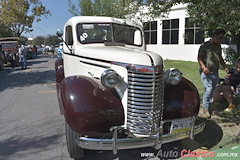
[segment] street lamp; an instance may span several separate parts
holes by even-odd
[[[45,46],[45,31],[43,29],[37,28],[38,29],[44,32],[44,48]]]

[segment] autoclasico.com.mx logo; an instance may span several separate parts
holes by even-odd
[[[174,159],[175,159],[179,157],[179,153],[177,149],[177,148],[172,149],[174,150],[167,150],[169,151],[161,150],[161,149],[155,154],[156,153],[146,152],[141,153],[140,157],[144,159],[142,160],[160,160],[160,156],[161,158]]]
[[[145,153],[141,153],[140,157],[144,159],[142,160],[160,160],[160,158],[163,159],[169,159],[188,158],[192,158],[196,157],[209,158],[218,157],[227,158],[231,157],[232,158],[237,158],[239,153],[239,146],[234,146],[236,147],[231,147],[231,150],[227,152],[222,150],[222,152],[220,149],[220,152],[216,152],[204,150],[199,150],[193,151],[185,149],[184,149],[180,151],[175,147],[173,150],[162,150],[160,149],[156,154],[147,152]]]

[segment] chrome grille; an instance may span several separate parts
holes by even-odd
[[[157,133],[157,127],[159,126],[162,115],[163,108],[164,92],[164,81],[163,68],[159,69],[159,65],[158,67],[148,67],[153,70],[146,70],[143,73],[139,67],[137,71],[128,69],[128,99],[127,122],[127,127],[130,132],[136,136],[146,136],[153,135]]]

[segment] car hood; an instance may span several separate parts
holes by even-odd
[[[122,46],[86,46],[88,47],[84,47],[74,53],[80,56],[97,59],[106,61],[117,62],[132,64],[138,65],[155,66],[159,65],[163,65],[163,61],[160,55],[157,54],[152,52],[144,51],[136,49],[129,48]]]

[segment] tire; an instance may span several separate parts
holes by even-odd
[[[19,62],[19,56],[16,57],[15,66],[18,67],[19,67],[20,63]]]
[[[72,130],[66,122],[65,122],[66,138],[67,147],[70,157],[74,159],[78,159],[83,157],[84,155],[84,149],[78,146],[76,142],[76,139],[82,136],[78,133]]]
[[[4,63],[1,59],[0,61],[0,71],[3,71],[4,69]]]

